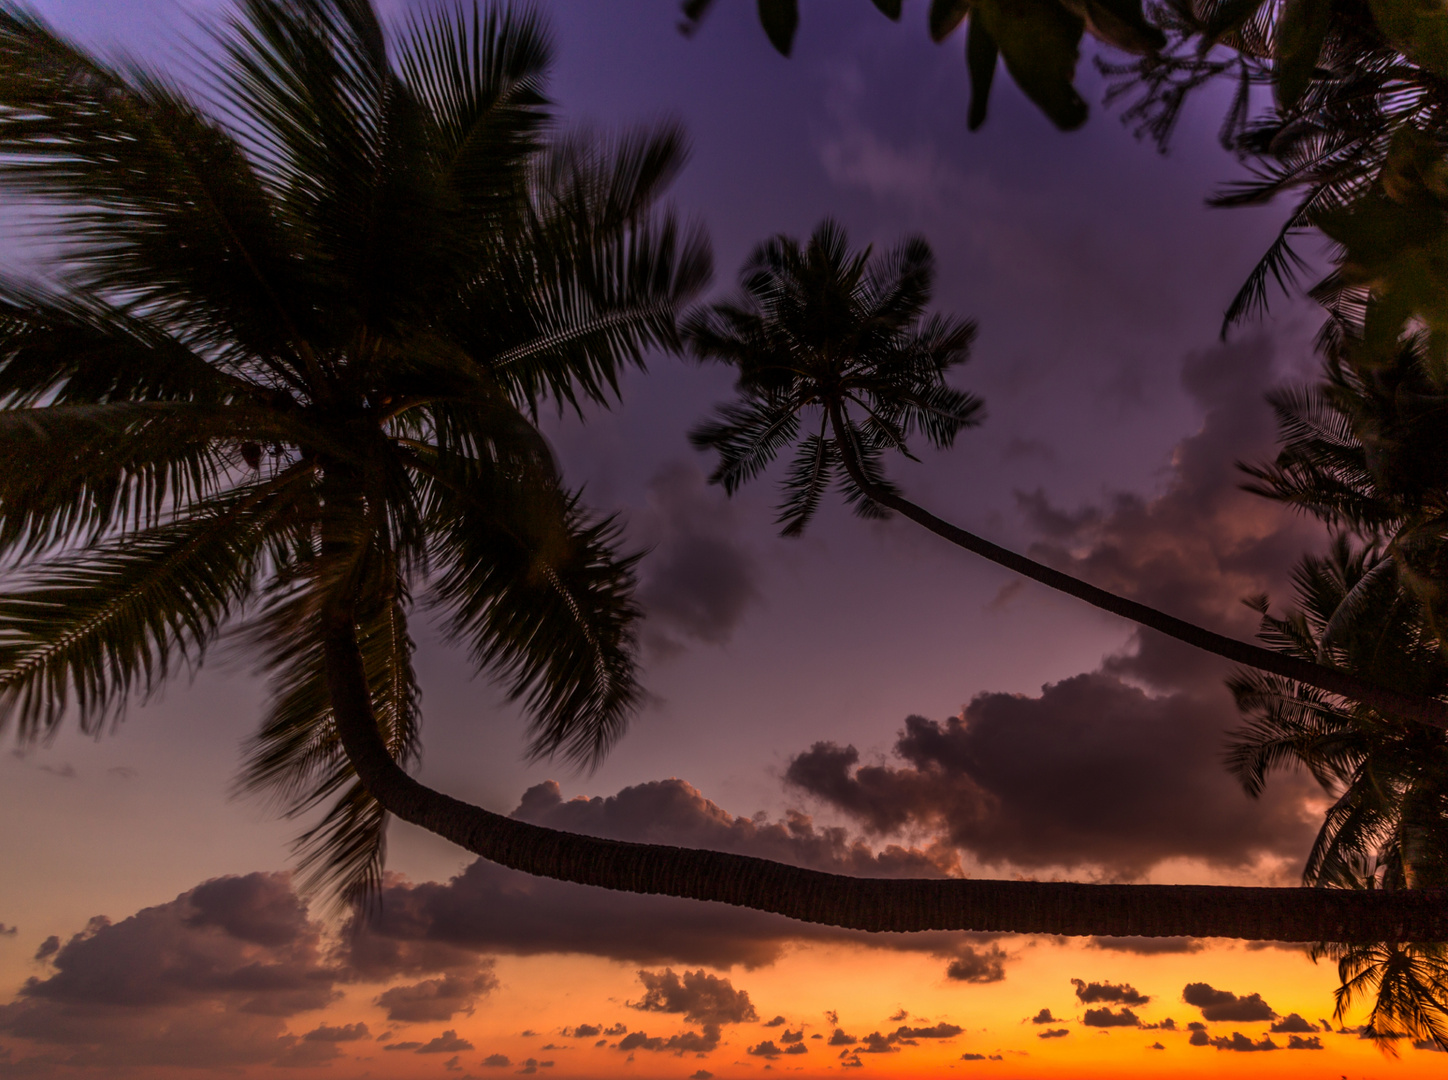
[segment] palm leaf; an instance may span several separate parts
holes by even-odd
[[[225,622],[249,597],[267,545],[297,503],[294,489],[307,473],[295,471],[212,500],[177,522],[130,535],[121,543],[94,548],[29,569],[25,576],[39,583],[0,595],[0,719],[14,719],[20,739],[32,739],[54,728],[68,709],[74,709],[84,730],[95,730],[122,710],[130,696],[148,694],[167,679],[178,660],[196,662]]]

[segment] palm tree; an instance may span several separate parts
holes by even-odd
[[[1435,696],[1405,693],[1354,673],[1226,637],[1072,577],[952,525],[905,498],[883,473],[883,453],[896,450],[910,458],[909,439],[917,433],[938,448],[949,448],[957,433],[977,421],[980,401],[945,384],[945,374],[967,359],[973,325],[925,315],[935,265],[928,244],[917,238],[882,256],[850,252],[843,228],[826,219],[805,244],[781,235],[759,246],[741,270],[741,296],[690,315],[683,330],[696,357],[737,367],[740,402],[720,408],[717,418],[696,428],[691,437],[697,447],[717,452],[719,464],[710,478],[731,493],[761,472],[787,447],[795,445],[778,517],[785,535],[799,535],[815,512],[825,492],[834,484],[862,517],[881,517],[896,512],[952,543],[1022,575],[1207,652],[1439,727],[1448,726],[1448,708]]]
[[[1443,733],[1277,677],[1251,674],[1233,680],[1233,691],[1250,722],[1234,734],[1227,761],[1250,795],[1259,795],[1272,771],[1296,767],[1308,770],[1333,800],[1303,871],[1305,885],[1362,890],[1441,889],[1448,881],[1448,740]],[[1441,692],[1448,683],[1448,669],[1416,594],[1402,585],[1388,555],[1375,545],[1356,545],[1339,533],[1326,556],[1304,558],[1294,575],[1298,606],[1281,619],[1266,615],[1266,598],[1255,601],[1263,612],[1263,638],[1277,648],[1354,669],[1366,669],[1423,693]],[[1317,943],[1312,956],[1337,961],[1342,984],[1337,994],[1338,1021],[1363,996],[1371,995],[1375,1002],[1366,1030],[1389,1053],[1399,1038],[1431,1039],[1448,1050],[1448,946],[1431,942]]]
[[[674,345],[676,314],[711,274],[706,241],[654,207],[685,155],[681,133],[669,126],[607,142],[557,137],[543,88],[551,47],[536,17],[474,9],[417,18],[388,53],[382,25],[364,0],[247,0],[224,34],[208,79],[221,104],[210,111],[155,74],[102,64],[18,9],[0,6],[0,138],[11,188],[51,201],[60,220],[66,293],[11,283],[0,286],[0,544],[17,576],[0,603],[0,702],[23,740],[42,737],[71,709],[89,731],[204,652],[227,627],[239,627],[273,678],[270,710],[251,747],[241,785],[273,794],[295,816],[330,800],[330,810],[300,841],[304,867],[354,892],[374,886],[382,869],[384,811],[346,759],[327,677],[337,665],[355,664],[389,757],[407,764],[417,753],[419,716],[407,620],[415,595],[444,611],[448,628],[532,713],[534,751],[594,761],[620,735],[637,699],[632,565],[610,520],[594,518],[565,487],[533,417],[539,407],[604,403],[647,347]]]
[[[864,930],[968,929],[1078,934],[1209,935],[1308,941],[1448,938],[1448,909],[1435,894],[850,878],[729,854],[599,840],[528,825],[431,791],[407,774],[420,734],[407,616],[424,599],[534,718],[532,750],[593,761],[618,738],[637,699],[631,557],[619,552],[614,524],[590,516],[564,485],[532,419],[538,408],[607,403],[622,369],[651,346],[676,344],[675,315],[708,276],[707,248],[653,205],[682,156],[678,134],[666,130],[601,145],[551,138],[542,82],[550,50],[537,20],[518,14],[429,15],[391,44],[367,0],[244,0],[210,75],[218,105],[208,110],[155,74],[103,64],[12,5],[0,4],[0,179],[51,204],[63,248],[64,291],[8,283],[0,291],[0,526],[0,714],[23,740],[42,737],[70,714],[94,731],[232,630],[272,672],[272,699],[242,778],[298,813],[332,800],[300,845],[311,874],[361,899],[381,872],[386,815],[405,819],[511,869],[614,889],[716,900]]]

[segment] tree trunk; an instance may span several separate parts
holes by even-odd
[[[377,728],[351,614],[340,611],[329,616],[325,642],[326,673],[339,738],[362,783],[386,810],[491,861],[533,875],[628,892],[715,901],[776,913],[804,921],[870,931],[953,930],[1068,935],[1225,937],[1285,941],[1428,941],[1448,939],[1448,890],[1380,892],[1294,888],[1122,885],[947,879],[878,879],[829,874],[742,855],[592,838],[520,822],[435,792],[408,776],[390,756]]]
[[[1222,635],[1098,587],[1002,547],[939,518],[914,503],[876,485],[865,476],[851,448],[847,444],[839,411],[833,408],[831,418],[845,469],[858,487],[875,502],[906,517],[953,544],[1040,583],[1194,647],[1251,668],[1275,674],[1369,706],[1382,712],[1448,730],[1448,705],[1436,699],[1407,694],[1369,682],[1353,674]]]

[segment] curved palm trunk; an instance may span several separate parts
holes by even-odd
[[[1352,674],[1219,634],[1093,585],[993,543],[941,519],[916,504],[869,481],[849,445],[838,409],[831,409],[831,418],[845,468],[856,485],[878,504],[904,516],[951,543],[1042,584],[1192,646],[1248,667],[1274,674],[1365,704],[1388,713],[1448,730],[1448,705],[1435,699],[1405,694],[1370,682]]]
[[[327,677],[339,738],[362,783],[386,810],[491,861],[534,875],[628,892],[716,901],[780,914],[800,920],[868,931],[958,930],[1075,935],[1209,936],[1286,941],[1423,941],[1448,939],[1448,890],[1385,892],[1197,886],[1094,885],[1016,881],[858,878],[819,872],[741,855],[592,838],[520,822],[441,794],[411,779],[393,760],[378,732],[350,612],[331,615],[324,640]]]

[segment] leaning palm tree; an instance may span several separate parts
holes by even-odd
[[[542,85],[549,49],[537,20],[516,13],[427,15],[391,44],[367,0],[244,0],[210,76],[217,104],[207,109],[154,73],[102,63],[8,3],[0,3],[0,182],[44,199],[56,215],[64,289],[6,283],[0,293],[0,716],[23,740],[43,737],[71,714],[93,731],[232,631],[272,673],[272,698],[242,778],[299,814],[329,804],[301,844],[311,875],[361,899],[378,880],[388,814],[428,829],[487,859],[529,873],[620,890],[714,900],[865,930],[967,929],[1078,934],[1209,935],[1308,941],[1448,938],[1448,905],[1424,891],[1367,896],[1309,890],[849,878],[736,855],[600,840],[529,825],[431,791],[408,774],[420,734],[408,615],[424,601],[532,716],[534,751],[593,761],[619,737],[637,699],[632,564],[609,520],[591,517],[565,485],[533,421],[537,409],[608,403],[622,369],[652,346],[676,346],[675,316],[708,276],[707,248],[653,206],[682,153],[675,132],[636,136],[609,147],[554,137]]]
[[[869,518],[898,513],[953,544],[1043,584],[1212,654],[1440,727],[1448,726],[1448,709],[1438,697],[1406,693],[1360,675],[1230,638],[1075,578],[946,522],[908,499],[884,476],[883,455],[893,451],[912,457],[908,441],[917,433],[937,448],[949,447],[957,434],[977,421],[980,401],[945,384],[946,373],[966,360],[974,329],[970,323],[925,316],[934,274],[933,254],[918,237],[881,256],[851,252],[843,228],[826,219],[805,244],[781,235],[759,246],[741,270],[741,296],[691,314],[683,330],[696,357],[737,367],[740,398],[691,433],[696,447],[717,452],[719,464],[710,478],[731,494],[793,445],[794,457],[784,480],[778,521],[785,535],[799,535],[816,512],[825,493],[836,485],[858,514]]]
[[[102,64],[15,8],[0,6],[0,146],[9,187],[46,200],[58,219],[64,292],[9,282],[0,287],[0,543],[12,581],[0,602],[0,705],[25,740],[43,736],[70,710],[89,731],[236,628],[272,676],[270,711],[251,745],[241,786],[273,794],[293,816],[330,804],[299,844],[307,870],[354,893],[378,882],[386,811],[359,781],[338,737],[336,666],[354,665],[389,757],[406,765],[417,755],[419,714],[407,619],[415,598],[437,606],[450,632],[530,710],[534,751],[593,761],[618,737],[638,697],[633,650],[632,557],[620,553],[615,525],[590,514],[565,486],[532,417],[544,403],[577,408],[606,400],[646,348],[675,342],[675,316],[711,273],[707,244],[655,204],[685,155],[681,134],[668,126],[608,142],[558,137],[543,89],[551,49],[536,17],[477,10],[417,18],[388,52],[382,26],[363,0],[248,0],[218,42],[223,59],[208,72],[219,106],[208,110],[155,74]]]

